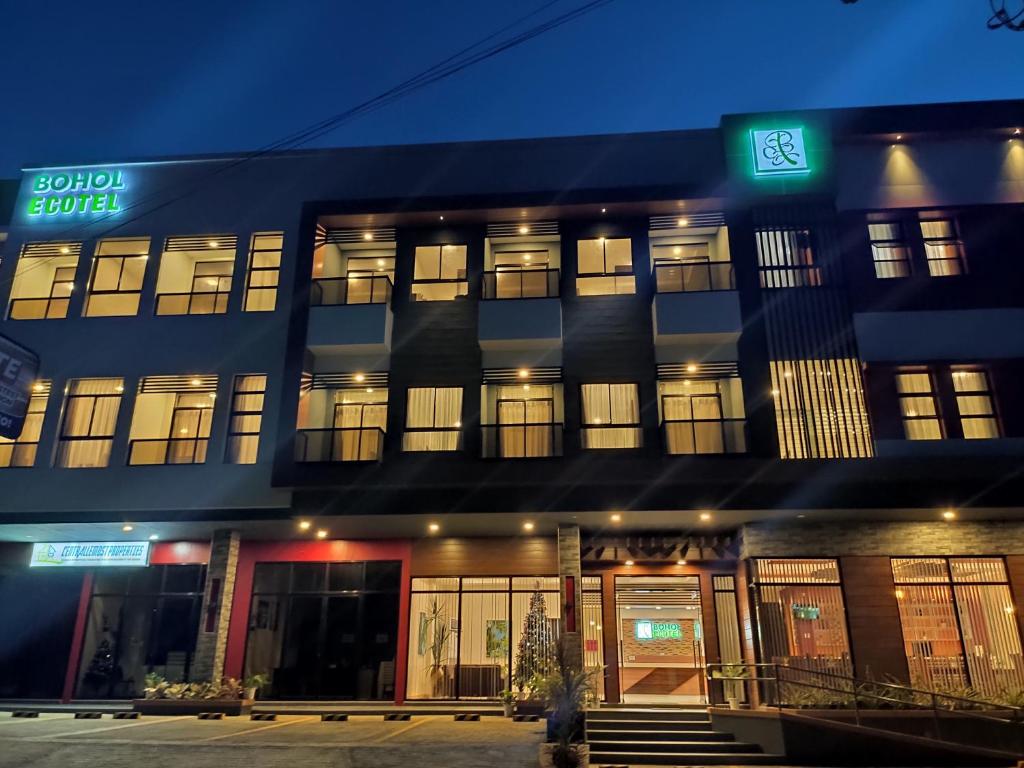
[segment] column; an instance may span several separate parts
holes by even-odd
[[[239,550],[239,532],[233,530],[221,529],[215,531],[211,540],[211,548],[192,670],[192,678],[197,681],[218,680],[224,675],[224,668]]]
[[[558,569],[560,583],[561,613],[564,642],[573,664],[583,667],[583,652],[581,618],[581,550],[579,525],[558,525]]]

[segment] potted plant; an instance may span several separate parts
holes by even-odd
[[[249,700],[255,700],[258,690],[265,686],[269,681],[268,676],[263,674],[254,674],[245,677],[242,683],[243,693],[243,698]]]
[[[748,667],[744,664],[726,664],[712,671],[712,678],[722,680],[726,700],[730,709],[739,710],[741,697],[738,690],[741,681],[748,677]]]
[[[508,689],[504,689],[498,693],[503,709],[504,717],[509,718],[513,716],[517,699],[516,693]]]
[[[585,742],[586,706],[594,696],[594,678],[597,670],[585,670],[571,651],[564,637],[559,640],[554,657],[554,670],[541,682],[540,689],[550,710],[547,720],[548,742],[540,746],[540,768],[587,768],[589,764],[589,749]]]

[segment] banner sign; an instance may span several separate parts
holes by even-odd
[[[635,621],[635,636],[637,640],[645,640],[682,639],[682,629],[680,624],[676,622],[654,622],[647,620]]]
[[[91,170],[38,173],[32,178],[27,206],[27,216],[47,218],[96,215],[117,213],[122,210],[119,194],[127,188],[123,169],[96,169]]]
[[[150,544],[147,540],[142,542],[83,542],[37,543],[33,545],[30,567],[82,567],[147,566],[149,562]]]
[[[39,358],[31,351],[4,336],[0,335],[0,438],[17,439],[21,434],[29,401],[39,368]]]

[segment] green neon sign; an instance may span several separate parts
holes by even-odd
[[[634,628],[636,640],[661,640],[666,639],[681,640],[683,637],[681,625],[676,622],[655,622],[647,620],[641,620],[635,622]]]
[[[26,211],[30,218],[56,218],[76,216],[89,216],[114,213],[122,211],[119,194],[127,188],[123,171],[118,169],[99,169],[88,171],[49,172],[36,174],[32,180]]]
[[[754,129],[749,130],[754,175],[758,177],[769,176],[802,175],[810,173],[811,169],[805,145],[802,127],[789,127],[788,128]]]

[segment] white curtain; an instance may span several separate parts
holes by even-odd
[[[583,413],[585,429],[584,434],[584,448],[633,448],[640,447],[639,410],[638,387],[634,382],[625,384],[586,384],[582,386]]]
[[[123,389],[123,381],[119,379],[81,379],[70,382],[62,433],[61,458],[60,465],[66,467],[104,467],[108,465],[114,432]],[[66,440],[62,438],[96,438]]]
[[[408,393],[406,427],[412,430],[432,430],[407,432],[404,437],[404,449],[408,451],[453,451],[458,449],[461,425],[462,397],[462,387],[448,388],[409,388]]]
[[[498,404],[497,415],[502,457],[508,458],[549,456],[553,454],[553,424],[554,418],[553,385],[533,385],[528,388],[520,386],[500,386],[497,394]]]

